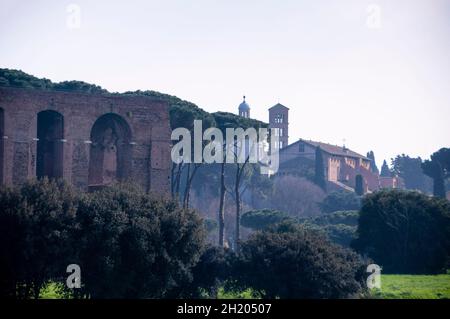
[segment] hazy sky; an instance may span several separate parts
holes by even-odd
[[[319,1],[264,0],[92,1],[0,1],[0,67],[20,69],[35,76],[48,78],[54,81],[79,80],[97,84],[111,91],[150,89],[168,93],[193,102],[208,111],[236,111],[244,93],[251,108],[252,117],[267,121],[269,107],[278,102],[290,107],[290,143],[302,138],[342,145],[344,138],[348,147],[363,154],[374,149],[378,164],[400,153],[427,158],[434,151],[450,144],[450,0],[368,1],[361,0]]]

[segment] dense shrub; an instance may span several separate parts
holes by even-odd
[[[447,200],[429,197],[417,192],[393,190],[385,190],[365,196],[360,214],[358,229],[358,236],[353,245],[358,251],[371,257],[378,264],[383,267],[383,272],[392,273],[438,273],[446,270],[448,257],[450,253],[450,204]]]
[[[291,218],[285,213],[280,211],[267,209],[263,209],[261,210],[255,210],[249,211],[243,214],[240,221],[242,226],[256,230],[261,230]]]
[[[92,193],[79,194],[64,182],[43,180],[29,182],[19,188],[3,188],[0,193],[0,296],[16,298],[37,298],[42,287],[49,281],[53,281],[63,288],[67,277],[66,269],[69,264],[78,264],[81,268],[81,290],[75,290],[75,297],[108,298],[153,298],[180,297],[184,290],[183,286],[193,281],[192,270],[202,253],[204,242],[204,227],[198,215],[192,211],[180,209],[174,202],[149,196],[130,186],[114,186]]]
[[[79,264],[81,268],[85,292],[93,298],[156,298],[179,297],[180,286],[192,280],[191,269],[199,259],[204,244],[204,228],[198,215],[192,211],[180,209],[173,201],[155,199],[132,188],[123,186],[115,186],[83,196],[79,206],[77,217],[77,231],[75,235],[78,240]]]
[[[77,194],[70,186],[61,181],[51,181],[44,179],[39,181],[31,181],[19,188],[3,188],[0,192],[0,296],[18,298],[37,298],[42,287],[48,280],[57,280],[66,275],[65,271],[73,252],[70,248],[71,244],[71,231],[75,218],[77,202]]]
[[[352,251],[333,244],[319,233],[296,226],[292,224],[287,225],[281,224],[277,228],[253,234],[250,239],[242,244],[242,250],[234,272],[236,287],[243,289],[250,287],[261,297],[268,298],[343,298],[352,296],[363,291],[365,274],[365,267],[359,256]]]
[[[361,206],[361,202],[360,198],[355,193],[351,192],[343,191],[337,192],[332,192],[326,196],[320,205],[322,212],[326,213],[330,213],[338,211],[359,210]]]
[[[215,246],[209,246],[203,253],[199,261],[192,270],[193,276],[193,280],[185,286],[187,290],[185,294],[183,291],[183,295],[195,298],[213,298],[217,297],[219,287],[225,284],[231,278],[234,264],[236,259],[235,253],[229,249]]]
[[[350,247],[351,243],[356,237],[357,228],[359,215],[359,211],[338,211],[334,213],[324,214],[314,218],[305,219],[301,221],[305,227],[313,230],[320,231],[327,235],[330,240],[335,243],[346,247]]]

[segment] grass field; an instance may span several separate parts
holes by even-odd
[[[394,299],[450,299],[450,274],[444,274],[440,275],[381,275],[381,290],[374,290],[371,294],[373,298]]]
[[[382,275],[381,280],[381,290],[374,289],[371,293],[371,298],[390,299],[450,299],[450,274],[444,274],[440,275]],[[64,298],[55,283],[50,283],[42,290],[40,298],[47,299],[53,299]],[[252,299],[251,290],[249,289],[239,294],[226,293],[223,288],[219,288],[218,299],[229,299],[233,298],[244,299]]]

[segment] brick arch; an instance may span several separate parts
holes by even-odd
[[[97,118],[92,127],[90,134],[91,145],[90,148],[89,165],[88,184],[90,188],[94,187],[103,186],[126,180],[131,175],[132,165],[132,131],[130,126],[123,117],[115,113],[108,113]]]
[[[37,113],[37,136],[36,167],[36,176],[39,178],[45,177],[54,178],[63,178],[63,153],[64,131],[64,116],[59,112],[52,110],[45,110]]]

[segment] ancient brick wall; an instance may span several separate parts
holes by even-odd
[[[105,146],[91,140],[92,129],[97,120],[111,114],[121,122],[130,133],[126,140],[113,134],[112,143],[126,143],[127,155],[129,166],[126,177],[141,186],[144,190],[164,193],[169,191],[170,162],[170,131],[168,107],[165,102],[148,97],[107,94],[95,94],[11,88],[0,88],[0,108],[3,112],[3,147],[2,175],[3,183],[9,185],[21,183],[28,179],[36,177],[37,152],[44,138],[37,139],[38,123],[38,113],[44,111],[54,111],[63,116],[63,138],[51,141],[47,155],[52,155],[52,147],[56,149],[57,143],[62,143],[62,178],[80,188],[85,189],[89,188],[89,167],[103,169],[101,164],[95,165],[90,158],[93,147],[99,147],[104,150]],[[123,161],[118,154],[119,161],[105,162],[111,165],[121,165]],[[113,148],[112,157],[117,150]],[[117,171],[121,171],[121,167],[117,167]]]

